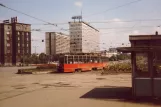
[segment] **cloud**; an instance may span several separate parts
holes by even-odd
[[[138,34],[141,33],[137,30],[135,30],[131,33],[134,34]]]
[[[119,24],[123,24],[124,23],[123,20],[122,20],[118,18],[113,18],[115,19],[109,20],[115,22]]]
[[[82,7],[83,3],[79,1],[77,1],[73,4],[78,7]]]
[[[117,22],[122,20],[118,18],[114,18],[113,20],[112,18],[112,21],[116,21]]]

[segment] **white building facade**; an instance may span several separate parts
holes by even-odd
[[[56,36],[56,54],[66,53],[70,53],[70,37],[61,33],[57,33]]]
[[[46,48],[46,54],[49,55],[62,54],[66,53],[70,53],[70,38],[69,36],[62,33],[54,32],[46,32],[46,37],[45,35],[46,42],[45,40]]]
[[[70,52],[73,53],[94,53],[99,51],[100,50],[99,45],[99,31],[93,27],[86,23],[81,21],[82,22],[69,22],[70,36]]]
[[[107,52],[103,51],[101,52],[101,56],[102,56],[110,58],[110,57],[118,55],[118,54],[119,53],[115,52],[105,51]]]
[[[107,51],[101,51],[101,55],[106,57],[110,57],[109,58],[113,56],[115,56],[119,54],[117,51],[117,48],[109,48],[109,50]]]

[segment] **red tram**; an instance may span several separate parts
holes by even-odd
[[[59,57],[59,63],[57,68],[58,72],[76,72],[85,71],[89,71],[93,69],[104,69],[105,66],[107,66],[108,59],[109,58],[100,56],[88,55],[63,55]]]

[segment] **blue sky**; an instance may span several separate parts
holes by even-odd
[[[153,21],[141,21],[126,23],[128,22],[116,22],[119,21],[147,19],[161,19],[161,0],[141,0],[135,3],[119,8],[106,12],[104,12],[105,10],[134,1],[138,0],[0,0],[0,4],[1,3],[11,8],[15,9],[44,20],[53,23],[67,23],[65,24],[58,24],[59,28],[52,26],[47,25],[43,25],[44,23],[36,20],[29,17],[2,7],[0,7],[0,20],[9,19],[12,17],[17,16],[19,22],[32,24],[32,29],[41,29],[41,32],[32,31],[32,52],[34,52],[33,46],[38,46],[37,51],[39,53],[45,51],[45,44],[40,41],[45,38],[45,32],[48,31],[63,32],[67,34],[69,32],[59,30],[61,28],[68,29],[68,22],[71,21],[71,17],[75,15],[80,15],[82,9],[83,16],[83,20],[87,22],[117,21],[113,23],[89,23],[93,26],[97,28],[117,28],[115,29],[100,29],[100,43],[101,49],[106,49],[110,47],[110,46],[115,47],[120,46],[122,43],[127,44],[128,42],[128,36],[134,34],[153,34],[157,30],[161,31],[157,26],[161,25],[161,20]],[[91,15],[95,13],[99,13],[101,14]],[[139,27],[141,26],[151,26],[149,27]],[[130,27],[132,28],[125,29],[125,27]]]

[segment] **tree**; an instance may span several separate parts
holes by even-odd
[[[117,59],[118,58],[114,55],[110,57],[109,60],[110,61],[116,61]]]
[[[37,64],[40,63],[39,57],[35,54],[32,54],[31,57],[31,63]]]
[[[52,56],[52,61],[58,61],[60,56],[62,55],[57,54]]]
[[[31,62],[31,57],[32,56],[28,55],[24,57],[24,63],[26,64],[30,64]]]
[[[40,63],[47,63],[48,61],[48,57],[45,53],[41,53],[39,56]]]
[[[127,54],[120,54],[116,56],[118,60],[126,60],[131,58],[131,55]]]

